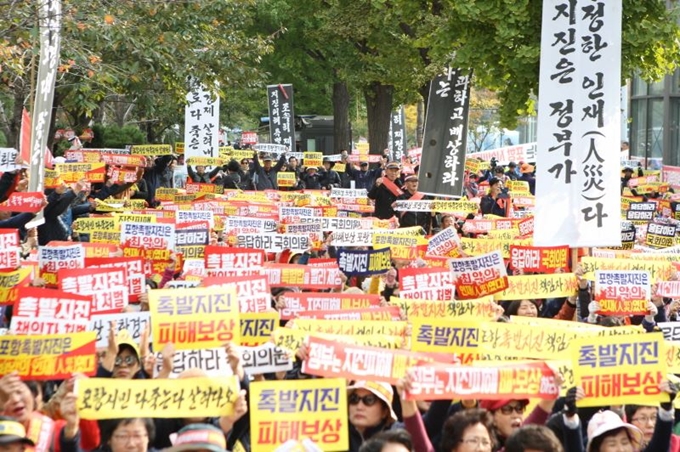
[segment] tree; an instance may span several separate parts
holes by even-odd
[[[153,2],[122,0],[114,3],[103,0],[64,0],[63,7],[62,52],[55,97],[55,107],[62,107],[73,127],[81,127],[91,121],[108,102],[121,99],[133,105],[138,119],[144,122],[149,141],[155,141],[169,125],[169,120],[176,124],[182,118],[187,75],[198,75],[205,84],[224,95],[232,87],[256,83],[259,78],[258,72],[252,70],[263,54],[270,50],[267,39],[244,33],[252,19],[254,0],[208,0]],[[35,33],[34,12],[35,4],[28,2],[11,2],[0,6],[0,12],[9,15],[11,25],[0,31],[0,51],[12,57],[1,62],[3,89],[14,93],[15,105],[26,106],[31,73],[37,51],[32,38]],[[9,124],[15,129],[10,132],[16,134],[16,124]],[[227,20],[238,16],[238,21]]]

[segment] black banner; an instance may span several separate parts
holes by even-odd
[[[467,139],[467,132],[469,101],[471,70],[467,74],[459,69],[447,68],[444,74],[438,76],[431,82],[426,118],[421,160],[418,191],[423,193],[435,195],[462,196]]]
[[[273,143],[287,146],[289,152],[296,152],[295,127],[295,121],[293,105],[293,87],[291,84],[281,85],[267,85],[267,92],[269,111],[270,142]]]
[[[396,110],[392,112],[391,117],[389,133],[388,146],[392,160],[401,162],[403,156],[406,150],[407,142],[406,138],[405,115],[404,106],[402,105]]]

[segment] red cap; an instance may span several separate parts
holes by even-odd
[[[528,399],[504,399],[502,400],[484,400],[480,401],[479,406],[480,408],[485,409],[489,411],[496,411],[514,401],[518,401],[526,405],[530,404]]]

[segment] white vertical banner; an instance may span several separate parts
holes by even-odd
[[[193,157],[206,157],[219,158],[219,112],[220,100],[218,94],[209,92],[195,77],[189,77],[189,91],[186,98],[187,102],[185,108],[184,151],[186,160]]]
[[[567,244],[572,247],[620,246],[620,186],[619,159],[621,132],[620,126],[621,20],[622,12],[621,1],[595,2],[588,0],[544,0],[543,9],[539,90],[537,176],[534,246],[553,246]]]
[[[39,5],[40,58],[32,118],[29,191],[38,192],[43,190],[44,168],[44,153],[47,146],[51,121],[56,78],[60,55],[60,38],[62,9],[60,0],[43,0]]]

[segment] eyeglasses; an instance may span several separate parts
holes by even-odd
[[[123,364],[124,364],[129,367],[134,365],[138,363],[138,361],[136,357],[129,355],[128,355],[124,357],[116,357],[115,361],[114,362],[114,366],[119,367]]]
[[[356,405],[360,403],[358,402],[362,402],[366,406],[372,406],[379,400],[376,396],[372,394],[368,394],[362,397],[355,393],[353,393],[349,396],[348,401],[350,405]]]
[[[147,433],[134,433],[132,434],[116,434],[112,435],[113,439],[122,443],[126,443],[132,440],[135,442],[140,442],[148,438]]]
[[[641,416],[630,419],[633,422],[637,422],[643,424],[648,424],[649,422],[656,423],[657,418],[655,417]]]
[[[524,405],[506,405],[500,408],[501,413],[507,415],[512,413],[513,411],[518,414],[522,414],[526,411],[526,406]]]
[[[460,442],[468,446],[479,448],[480,446],[484,449],[491,449],[491,441],[485,438],[475,437],[470,437],[472,438],[462,439]]]

